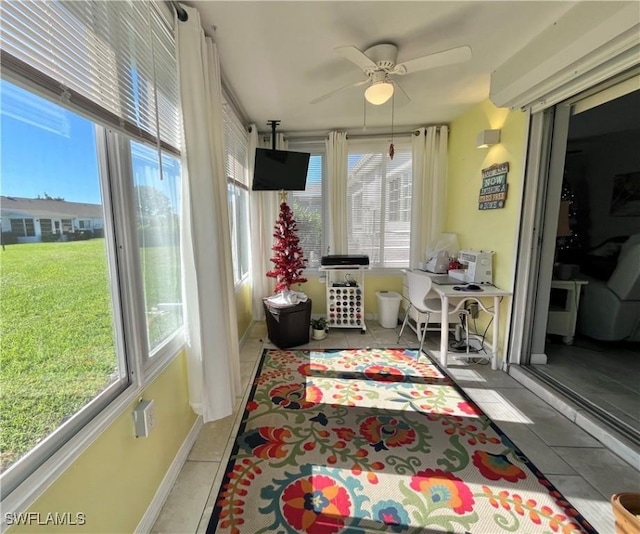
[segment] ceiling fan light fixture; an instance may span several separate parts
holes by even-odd
[[[387,81],[381,81],[379,82],[375,82],[366,89],[365,94],[365,99],[370,103],[374,105],[380,105],[385,103],[392,97],[394,90],[393,84]]]

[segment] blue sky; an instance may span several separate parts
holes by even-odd
[[[44,197],[45,193],[52,197],[61,197],[70,202],[101,203],[94,126],[92,122],[53,103],[6,81],[0,79],[0,195],[30,198]],[[310,183],[319,182],[321,175],[320,167],[310,165],[308,179]],[[134,156],[134,171],[136,182],[141,181],[136,171],[143,169],[145,163]],[[178,169],[168,165],[164,170],[166,174],[180,173]],[[353,164],[350,155],[349,166]]]
[[[53,197],[62,197],[68,201],[101,204],[98,175],[94,128],[91,122],[3,80],[0,85],[0,193],[5,196],[33,198],[47,194]]]

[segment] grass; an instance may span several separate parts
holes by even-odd
[[[113,314],[104,238],[85,241],[10,245],[0,252],[0,325],[2,333],[0,349],[0,470],[4,470],[57,428],[121,375],[115,349]],[[161,306],[181,301],[181,288],[179,264],[175,255],[180,249],[167,246],[142,249],[141,254],[151,350],[182,324],[181,306]]]
[[[61,243],[40,243],[7,246],[0,254],[1,263],[0,282],[0,316],[2,333],[0,378],[1,382],[0,411],[2,422],[0,433],[1,466],[3,470],[54,430],[67,418],[74,414],[115,378],[118,364],[115,351],[110,291],[104,239]]]

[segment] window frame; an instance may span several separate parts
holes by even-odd
[[[145,321],[145,305],[137,238],[130,147],[131,137],[98,123],[94,117],[67,103],[61,103],[34,87],[33,83],[3,68],[2,79],[20,87],[37,97],[44,98],[92,122],[96,132],[96,150],[104,216],[103,226],[109,272],[113,274],[110,285],[114,324],[115,348],[120,369],[126,368],[126,375],[107,387],[2,474],[2,508],[7,512],[17,513],[25,511],[80,455],[107,428],[138,398],[143,390],[180,354],[184,347],[184,325],[149,354]],[[3,530],[7,527],[4,513],[1,524]],[[146,140],[134,139],[140,143]]]
[[[228,205],[230,222],[232,254],[236,254],[238,271],[236,273],[236,265],[233,266],[234,286],[235,291],[238,292],[243,285],[248,282],[250,277],[251,263],[251,252],[249,246],[247,250],[248,258],[247,256],[248,267],[246,272],[242,273],[242,267],[241,246],[240,244],[241,238],[238,233],[241,227],[239,219],[240,216],[237,203],[238,196],[237,191],[241,190],[246,192],[246,212],[249,213],[250,206],[249,199],[249,188],[231,177],[227,176],[227,182],[228,192],[234,196],[234,201]],[[248,220],[246,225],[247,239],[248,244],[250,240]],[[249,171],[246,167],[244,171]]]
[[[382,154],[384,158],[387,153],[386,144],[390,141],[377,137],[361,137],[349,141],[347,158],[353,154]],[[396,179],[395,175],[390,177],[388,173],[388,161],[385,160],[385,172],[384,177],[381,181],[381,191],[383,207],[380,217],[380,234],[384,235],[386,222],[385,217],[391,222],[395,222],[389,218],[391,212],[391,200],[387,198],[391,196],[391,184]],[[409,235],[411,231],[411,202],[402,197],[402,192],[411,187],[412,179],[411,172],[407,181],[403,180],[400,175],[397,176],[398,184],[398,193],[397,206],[398,222],[409,223]],[[405,266],[372,265],[369,274],[381,274],[388,275],[399,273],[409,267],[411,250],[409,244],[408,254]],[[413,166],[413,157],[411,141],[411,136],[399,136],[394,139],[396,150],[400,146],[402,150],[408,150],[411,155],[411,166]],[[351,199],[363,206],[364,199],[361,194],[355,194]],[[363,219],[361,214],[355,212],[354,216],[363,225]],[[381,239],[380,250],[384,252],[384,244]],[[345,206],[349,204],[349,199],[345,199]],[[349,190],[347,182],[347,195]],[[388,206],[384,205],[385,201]]]
[[[110,288],[114,325],[115,348],[119,369],[126,369],[126,374],[101,392],[33,448],[2,474],[3,489],[9,494],[2,498],[2,507],[13,512],[19,503],[26,503],[37,497],[36,491],[49,483],[49,479],[71,463],[83,449],[82,445],[91,433],[89,429],[96,419],[119,399],[140,385],[135,383],[140,374],[136,369],[135,361],[125,349],[125,344],[133,325],[126,326],[125,314],[127,310],[121,298],[123,288],[122,279],[120,275],[112,277]],[[112,187],[117,187],[118,180],[109,179],[108,170],[101,156],[106,143],[105,130],[96,124],[96,148],[103,209],[105,216],[105,244],[107,251],[107,265],[110,273],[118,273],[121,263],[117,250],[123,246],[115,235],[127,233],[124,229],[118,229],[117,207],[112,202],[113,194]]]
[[[127,255],[134,261],[138,271],[128,272],[127,276],[136,281],[140,291],[132,292],[132,297],[140,300],[142,304],[142,309],[136,312],[146,320],[137,326],[136,332],[147,332],[146,319],[146,305],[144,294],[144,283],[136,222],[137,218],[135,200],[135,187],[131,153],[131,142],[135,142],[149,146],[148,142],[113,132],[108,145],[108,153],[113,154],[120,154],[111,165],[117,165],[119,161],[125,166],[118,171],[128,178],[121,184],[125,197],[120,196],[120,202],[128,204],[129,218],[122,214],[123,220],[127,220],[127,234],[120,237],[133,242],[127,246],[135,246],[135,253],[127,247]],[[149,382],[158,375],[184,345],[185,340],[184,317],[183,312],[183,325],[160,343],[151,351],[149,347],[147,335],[144,336],[144,345],[135,348],[143,351],[143,366]],[[158,164],[162,165],[160,154],[175,158],[176,156],[163,150],[159,153]],[[131,321],[139,320],[132,317]]]
[[[237,294],[250,280],[252,259],[251,260],[250,211],[249,166],[249,136],[241,121],[230,102],[228,96],[223,94],[223,125],[225,140],[225,160],[224,164],[227,189],[227,203],[229,214],[230,241],[232,256],[232,267],[234,283],[234,290]],[[231,147],[227,141],[227,131],[235,142],[239,142],[245,151],[246,159],[241,165],[244,175],[241,180],[236,176],[230,176],[227,167],[227,160],[230,156]],[[238,190],[246,191],[246,209],[247,219],[244,226],[240,224],[240,212],[237,201],[240,196]],[[244,232],[247,245],[247,257],[242,256],[242,237],[239,232]],[[246,260],[247,267],[246,272],[242,272],[243,260]],[[230,196],[234,198],[230,202]]]
[[[310,153],[311,157],[316,156],[321,156],[322,160],[321,185],[321,214],[323,231],[321,245],[321,252],[320,256],[323,256],[322,251],[326,251],[328,246],[329,237],[325,229],[329,228],[328,222],[330,215],[328,199],[327,160],[326,145],[324,141],[320,140],[316,141],[290,141],[287,150]],[[317,265],[311,266],[308,264],[304,271],[310,274],[319,275],[321,264],[321,257],[317,257]],[[288,203],[293,204],[290,198]],[[310,258],[306,257],[307,261]]]

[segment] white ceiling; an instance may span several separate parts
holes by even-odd
[[[260,131],[268,131],[267,120],[282,120],[279,131],[304,135],[321,134],[333,129],[361,132],[364,122],[364,86],[351,88],[317,104],[309,104],[313,99],[338,88],[366,78],[360,69],[333,51],[336,46],[353,45],[362,50],[381,42],[393,42],[399,47],[398,62],[463,45],[471,46],[473,57],[469,62],[406,75],[397,79],[411,99],[409,103],[394,106],[394,131],[406,131],[418,126],[450,122],[472,106],[488,98],[491,72],[572,7],[576,2],[544,1],[481,1],[459,2],[437,1],[340,1],[191,1],[185,3],[199,10],[205,32],[217,42],[224,83],[231,89],[248,121],[256,123]],[[367,133],[389,132],[393,109],[390,101],[380,106],[367,105]]]

